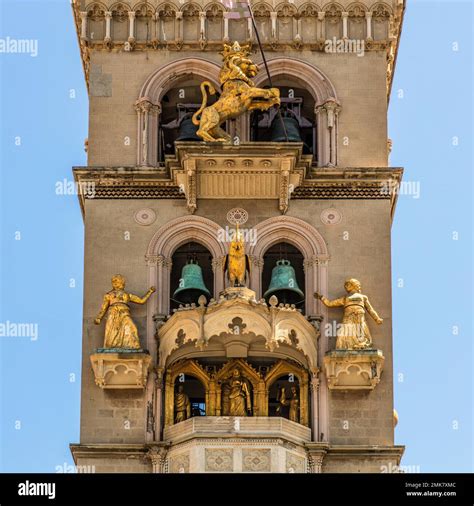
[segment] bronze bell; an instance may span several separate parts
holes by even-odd
[[[264,294],[264,298],[268,301],[271,296],[275,295],[280,303],[291,304],[298,304],[304,300],[304,294],[298,285],[295,274],[295,270],[291,265],[290,261],[286,260],[278,260],[275,267],[273,269],[269,287]]]
[[[187,264],[183,267],[178,287],[173,294],[173,298],[179,302],[184,303],[196,303],[201,295],[205,295],[208,301],[211,297],[211,295],[204,282],[201,268],[195,260],[189,260]]]
[[[175,141],[192,141],[190,142],[202,141],[201,137],[198,137],[196,133],[199,125],[194,125],[190,116],[184,118],[179,125],[178,135]]]
[[[271,127],[271,142],[303,142],[301,135],[300,127],[298,121],[295,117],[287,116],[282,116],[276,115],[272,122]],[[283,125],[283,123],[286,130],[287,138],[283,126]]]

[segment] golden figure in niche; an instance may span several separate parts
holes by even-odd
[[[112,277],[112,290],[105,294],[100,312],[95,319],[95,324],[99,325],[107,312],[107,318],[105,331],[104,348],[141,349],[137,328],[130,315],[129,303],[145,304],[151,295],[155,291],[155,287],[150,288],[143,298],[125,291],[125,279],[122,275],[118,274]]]
[[[276,414],[279,416],[284,416],[284,407],[289,405],[288,416],[289,420],[299,423],[299,402],[298,389],[296,386],[292,386],[290,390],[291,392],[291,398],[287,400],[286,388],[283,386],[279,388],[277,396],[277,400],[279,404],[276,409]]]
[[[230,244],[229,251],[225,258],[224,265],[224,272],[227,272],[227,276],[232,287],[241,287],[245,286],[246,274],[248,272],[250,277],[250,264],[248,256],[245,252],[245,247],[244,240],[237,224],[235,237],[233,239]]]
[[[250,52],[250,45],[240,46],[237,41],[232,45],[224,44],[223,63],[219,77],[222,90],[220,97],[213,105],[207,106],[207,89],[210,95],[217,93],[211,82],[205,81],[201,83],[201,91],[203,96],[201,108],[193,115],[192,120],[195,125],[199,125],[197,135],[207,142],[231,142],[231,137],[219,126],[229,119],[234,119],[249,111],[256,110],[266,110],[280,103],[280,93],[277,88],[263,89],[256,87],[251,78],[255,77],[258,72],[257,66],[247,57]]]
[[[191,417],[191,404],[188,395],[184,391],[184,386],[179,384],[177,392],[175,395],[175,424],[186,420]]]
[[[298,390],[296,386],[292,386],[291,389],[291,398],[289,401],[289,418],[291,421],[299,423],[299,406],[300,402],[299,401]]]
[[[344,307],[344,313],[342,323],[337,333],[336,349],[344,349],[351,350],[366,349],[370,348],[372,344],[372,340],[365,316],[367,311],[377,324],[382,324],[383,320],[377,313],[370,303],[368,297],[361,293],[361,284],[358,280],[351,278],[346,281],[344,286],[349,295],[331,301],[325,297],[316,292],[314,296],[322,301],[326,307]]]
[[[249,387],[245,379],[241,375],[238,369],[233,369],[231,378],[228,383],[229,387],[228,392],[228,396],[229,416],[246,416],[252,409],[252,405]]]

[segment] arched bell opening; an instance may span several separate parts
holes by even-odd
[[[317,163],[317,131],[315,117],[315,101],[311,93],[300,84],[293,82],[287,76],[278,76],[272,81],[273,86],[279,88],[281,105],[279,109],[282,116],[278,113],[278,109],[274,107],[267,111],[256,111],[252,113],[250,121],[250,137],[252,141],[267,142],[303,142],[303,153],[313,155],[313,162]],[[268,88],[268,82],[261,87]]]
[[[201,107],[202,97],[200,86],[203,79],[198,76],[194,77],[189,77],[166,92],[161,99],[161,116],[159,121],[158,140],[158,162],[164,162],[165,156],[174,154],[174,142],[178,141],[199,142],[203,140],[196,135],[198,126],[193,124],[192,119],[193,114]],[[218,89],[216,94],[212,96],[208,94],[207,101],[207,105],[212,105],[218,98],[219,94]]]
[[[180,373],[175,381],[174,390],[174,396],[175,408],[174,419],[175,423],[178,423],[192,417],[201,416],[206,416],[206,395],[204,386],[199,379],[189,374]]]
[[[269,416],[274,416],[286,418],[299,423],[300,419],[299,413],[300,409],[300,385],[297,377],[292,374],[287,374],[280,377],[270,386],[268,397],[269,406],[268,409]]]
[[[182,304],[198,304],[199,296],[204,295],[208,301],[213,297],[214,277],[212,266],[212,255],[206,247],[196,242],[189,242],[176,249],[172,257],[172,265],[170,281],[171,294],[170,303],[171,310],[178,308]]]
[[[262,273],[262,291],[263,297],[268,301],[274,294],[277,298],[279,303],[290,304],[294,304],[299,308],[303,308],[305,297],[305,285],[304,258],[302,253],[294,245],[284,242],[280,242],[270,247],[264,254],[264,265]]]

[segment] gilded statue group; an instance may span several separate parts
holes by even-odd
[[[199,126],[197,133],[205,142],[230,142],[230,136],[220,127],[226,120],[238,117],[244,113],[256,109],[265,110],[280,103],[279,90],[275,88],[265,89],[256,88],[252,80],[258,72],[257,66],[247,57],[251,49],[247,46],[240,46],[237,42],[232,45],[224,45],[223,58],[223,65],[219,76],[222,92],[219,99],[212,105],[207,106],[207,91],[212,95],[217,92],[209,81],[203,82],[201,86],[203,97],[201,108],[193,115],[193,122]],[[121,351],[141,349],[137,327],[131,317],[129,303],[145,304],[155,291],[155,287],[150,287],[146,294],[141,297],[125,291],[125,278],[118,274],[112,277],[112,290],[105,294],[100,312],[94,320],[97,326],[107,314],[104,341],[104,348]],[[328,308],[343,307],[343,319],[337,331],[336,350],[358,350],[372,348],[372,340],[366,317],[367,312],[378,325],[384,322],[371,305],[367,296],[361,293],[361,283],[356,279],[350,278],[343,284],[348,294],[332,301],[315,291],[314,296]],[[222,414],[232,416],[252,416],[252,402],[250,384],[236,367],[223,387]],[[246,274],[251,272],[243,241],[237,228],[237,234],[232,242],[224,263],[224,268],[231,286],[245,286]],[[278,387],[276,414],[282,416],[284,412],[291,421],[299,422],[300,402],[297,386],[291,386],[288,397],[285,387]],[[174,417],[176,424],[191,417],[191,402],[182,385],[179,385],[175,393]]]
[[[237,368],[233,369],[230,377],[223,386],[222,412],[223,416],[236,416],[243,417],[252,415],[252,401],[249,383]],[[277,392],[277,406],[275,412],[276,416],[285,416],[290,420],[294,422],[299,422],[300,404],[298,389],[295,385],[290,387],[290,397],[288,400],[285,386],[280,386]],[[176,424],[191,418],[191,403],[189,397],[184,391],[184,387],[181,383],[176,390],[174,398],[174,420]]]

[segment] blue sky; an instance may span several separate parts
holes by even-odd
[[[20,1],[0,0],[0,38],[38,39],[38,55],[0,53],[0,128],[1,150],[0,253],[1,263],[0,322],[38,323],[38,340],[27,337],[0,337],[0,470],[10,472],[54,472],[72,464],[68,444],[79,440],[83,227],[79,206],[75,195],[56,195],[56,182],[72,179],[71,166],[86,164],[83,142],[87,135],[87,96],[69,1]],[[403,464],[421,472],[472,471],[472,368],[472,135],[473,102],[472,91],[472,48],[473,7],[471,2],[409,1],[391,99],[389,132],[393,142],[391,166],[405,166],[405,178],[420,195],[400,195],[393,227],[393,276],[395,403],[401,420],[396,430],[396,442],[407,446]]]

